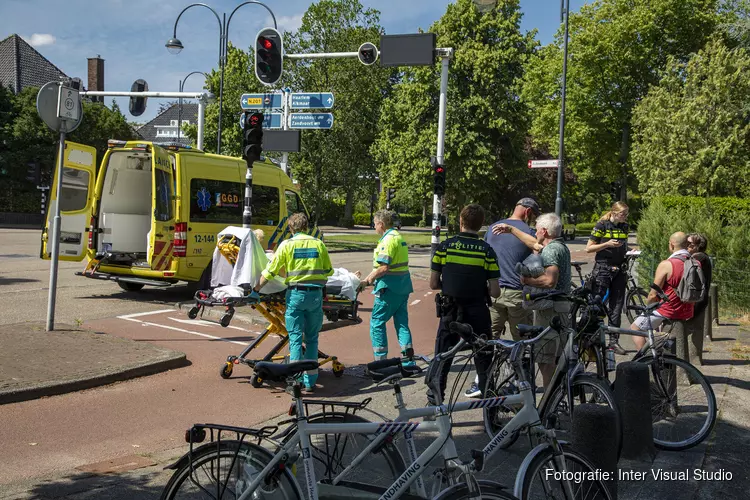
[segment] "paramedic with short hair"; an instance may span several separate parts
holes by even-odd
[[[393,317],[402,356],[413,358],[412,336],[408,324],[408,298],[413,289],[408,266],[408,246],[400,234],[393,228],[394,212],[387,210],[380,210],[374,214],[375,232],[381,236],[373,255],[373,270],[361,283],[361,288],[375,284],[373,292],[375,298],[371,316],[370,333],[375,360],[386,359],[388,350],[386,323]],[[404,363],[404,365],[415,365],[411,360]]]
[[[318,339],[324,316],[322,307],[324,289],[328,276],[334,274],[327,249],[322,241],[307,234],[308,226],[307,216],[302,213],[297,213],[288,218],[288,226],[294,236],[279,245],[273,258],[262,272],[259,284],[253,289],[257,292],[270,280],[279,274],[282,269],[286,269],[286,301],[285,324],[289,337],[290,361],[311,360],[318,360]],[[303,376],[304,392],[309,393],[313,392],[318,375],[318,369],[306,371]],[[304,338],[306,348],[303,359],[302,344]]]

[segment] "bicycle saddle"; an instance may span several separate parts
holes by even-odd
[[[309,370],[313,370],[319,367],[318,361],[313,360],[303,360],[305,361],[292,362],[288,364],[279,364],[271,362],[263,361],[258,362],[254,365],[254,369],[257,373],[262,374],[264,378],[281,379],[291,376],[297,375]]]

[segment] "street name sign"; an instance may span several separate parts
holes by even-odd
[[[558,160],[528,160],[528,168],[558,168]]]
[[[241,109],[259,109],[282,108],[282,93],[258,93],[256,94],[243,94],[241,98]]]
[[[332,108],[334,101],[333,93],[291,93],[291,108],[296,109],[315,109],[317,108],[328,109]]]
[[[330,129],[333,124],[334,118],[332,113],[290,113],[290,128],[301,129]]]

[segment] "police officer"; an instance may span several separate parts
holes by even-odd
[[[592,274],[595,284],[593,291],[603,298],[609,289],[609,297],[607,301],[607,308],[610,326],[620,327],[622,312],[625,300],[627,281],[627,277],[622,268],[627,253],[628,225],[627,220],[629,212],[628,206],[623,202],[617,201],[612,206],[610,211],[604,214],[594,227],[586,247],[587,253],[596,253],[594,268]],[[611,346],[618,355],[623,355],[627,352],[619,345],[619,334],[611,334]]]
[[[470,324],[476,334],[484,334],[491,338],[492,323],[489,309],[490,297],[497,298],[500,294],[499,279],[499,269],[496,254],[490,245],[478,237],[478,233],[484,222],[485,214],[481,205],[471,204],[463,208],[460,214],[460,234],[448,239],[438,246],[433,257],[431,266],[430,287],[434,290],[442,290],[436,297],[438,315],[440,319],[435,348],[435,354],[448,351],[458,343],[459,336],[450,332],[449,326],[451,322],[456,321]],[[492,353],[479,351],[475,357],[479,391],[485,391],[488,370],[492,361]],[[444,366],[440,382],[441,395],[443,397],[451,364],[449,360]],[[432,394],[428,391],[428,400],[432,405],[437,402]]]
[[[376,233],[381,236],[373,255],[373,270],[361,283],[362,288],[373,285],[375,298],[370,323],[370,334],[375,360],[386,359],[388,350],[386,323],[393,318],[402,355],[406,357],[413,356],[412,337],[408,324],[408,298],[413,289],[408,263],[408,245],[393,227],[395,213],[388,210],[380,210],[373,216]],[[413,365],[413,361],[407,361],[403,365]]]
[[[314,360],[318,360],[318,337],[323,321],[323,292],[328,276],[334,274],[327,249],[321,240],[308,235],[308,219],[304,213],[297,213],[288,218],[288,227],[294,236],[279,245],[272,259],[263,271],[259,283],[254,289],[257,292],[270,280],[277,276],[282,269],[286,270],[285,282],[288,286],[286,293],[286,302],[285,323],[289,338],[290,361],[303,360],[302,343],[304,338],[306,348],[303,359]],[[316,368],[303,374],[304,393],[312,393],[319,373]]]

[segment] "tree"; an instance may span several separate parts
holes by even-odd
[[[602,187],[617,179],[629,180],[628,167],[631,144],[631,120],[633,109],[651,86],[658,83],[660,74],[670,57],[678,61],[686,61],[689,55],[703,47],[719,20],[716,0],[601,0],[583,6],[578,14],[571,13],[566,105],[565,160],[579,178],[580,186],[566,197],[590,209],[597,209],[610,200]],[[558,144],[563,33],[560,29],[554,43],[542,48],[529,64],[523,92],[524,101],[529,105],[533,119],[532,132],[536,144],[546,146],[552,154],[558,155]],[[623,182],[623,196],[628,182]]]
[[[636,107],[633,115],[634,139],[632,164],[643,195],[650,197],[664,195],[732,196],[750,196],[750,53],[743,48],[729,49],[720,38],[716,37],[686,63],[671,59],[661,80]]]
[[[449,73],[444,163],[446,167],[448,203],[457,208],[469,201],[479,202],[497,213],[508,207],[509,193],[516,192],[527,176],[524,147],[528,126],[527,110],[519,98],[523,68],[535,45],[533,33],[522,34],[520,30],[521,15],[518,0],[499,0],[491,11],[481,15],[471,0],[460,0],[448,6],[445,14],[429,29],[436,34],[438,47],[452,47],[454,51]],[[429,160],[436,150],[440,72],[440,65],[430,67],[401,68],[401,82],[394,86],[393,95],[385,101],[380,122],[380,132],[373,151],[381,163],[381,177],[391,183],[408,190],[422,201],[423,206],[431,206],[432,172]]]
[[[357,197],[370,198],[372,182],[365,179],[374,177],[376,165],[370,153],[370,146],[374,142],[383,97],[387,95],[392,71],[378,65],[364,66],[358,60],[350,58],[292,62],[284,61],[289,86],[294,90],[334,92],[335,99],[333,128],[329,130],[305,131],[301,153],[292,156],[294,174],[302,181],[303,190],[309,199],[314,197],[317,206],[321,197],[331,198],[340,195],[345,200],[342,224],[347,225],[353,224],[353,208]],[[285,51],[293,53],[338,52],[354,52],[364,41],[377,42],[383,30],[379,25],[379,13],[372,9],[364,9],[358,0],[321,0],[309,7],[303,16],[301,26],[296,33],[285,33]],[[320,213],[318,205],[315,212]]]

